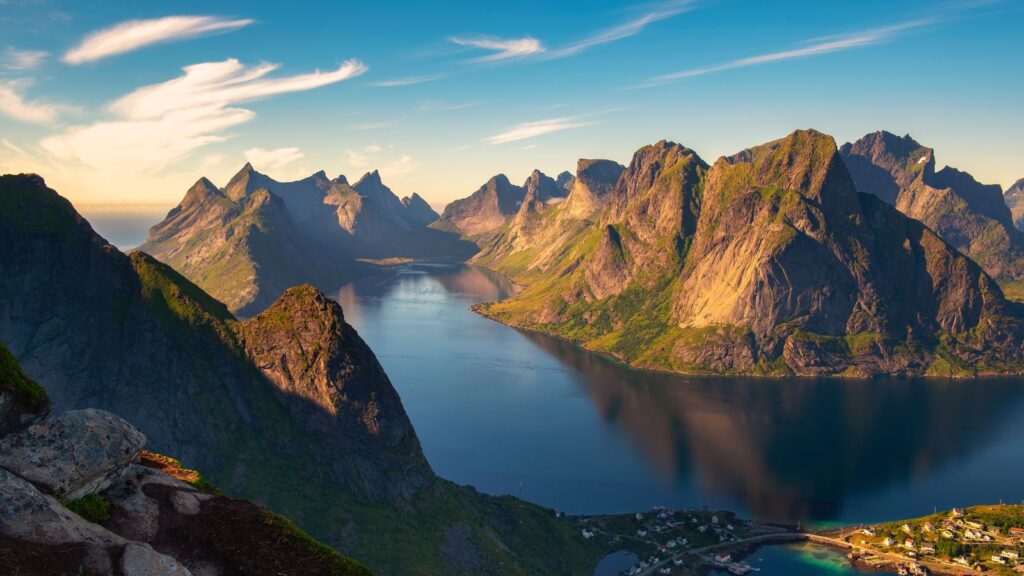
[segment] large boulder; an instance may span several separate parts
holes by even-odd
[[[106,489],[129,463],[138,457],[146,442],[146,437],[126,421],[110,413],[94,409],[67,411],[56,417],[44,420],[18,433],[0,439],[0,466],[34,484],[45,492],[68,499],[74,499]]]
[[[127,541],[96,524],[90,523],[61,505],[55,498],[43,494],[28,482],[0,468],[0,535],[37,544],[57,544],[80,543],[101,547],[122,546]]]

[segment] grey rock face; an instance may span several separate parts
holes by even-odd
[[[0,534],[16,539],[34,543],[47,544],[81,543],[93,546],[107,547],[124,545],[125,540],[97,525],[88,522],[61,506],[55,498],[43,494],[28,482],[0,468]]]
[[[36,424],[19,433],[8,435],[0,442],[0,466],[35,484],[47,492],[70,499],[75,499],[107,488],[126,466],[130,462],[138,457],[146,442],[146,437],[123,419],[104,411],[93,409],[85,409],[68,412]]]
[[[125,546],[120,564],[121,572],[126,576],[191,576],[191,572],[172,558],[154,551],[148,544],[133,542]]]

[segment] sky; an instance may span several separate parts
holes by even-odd
[[[222,186],[246,161],[278,180],[298,179],[321,169],[354,180],[374,168],[399,196],[418,192],[437,208],[468,194],[498,172],[522,182],[535,167],[551,175],[574,169],[578,158],[610,158],[626,164],[636,148],[665,138],[695,149],[708,162],[806,127],[832,134],[840,144],[882,128],[936,148],[937,163],[968,171],[983,182],[1007,186],[1024,175],[1024,41],[1024,0],[985,0],[820,2],[816,1],[671,0],[635,3],[602,0],[382,2],[180,2],[0,0],[0,173],[35,172],[80,208],[172,207],[201,175]]]

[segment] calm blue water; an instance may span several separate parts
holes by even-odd
[[[359,280],[336,292],[348,318],[375,351],[399,391],[433,467],[442,476],[493,494],[511,494],[572,513],[627,512],[658,505],[719,507],[764,519],[818,523],[878,521],[982,502],[1021,501],[1024,492],[1024,380],[945,381],[905,380],[869,381],[788,380],[684,377],[635,371],[558,339],[520,332],[470,313],[470,304],[506,297],[513,288],[507,280],[479,268],[413,266],[393,274]],[[765,548],[757,553],[766,574],[833,574],[819,559],[846,559],[823,550],[821,558],[798,548]]]

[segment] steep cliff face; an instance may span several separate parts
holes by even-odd
[[[358,260],[399,257],[466,259],[474,249],[452,234],[425,228],[438,217],[418,195],[401,201],[381,180],[377,171],[366,174],[353,186],[342,176],[330,181],[323,171],[293,182],[277,182],[246,164],[222,191],[203,177],[188,191],[181,204],[150,231],[149,239],[140,249],[169,264],[242,316],[250,316],[264,309],[288,287],[308,282],[331,290],[367,268]]]
[[[1024,275],[1024,235],[1014,227],[1012,215],[998,185],[982,185],[968,174],[949,167],[936,172],[934,151],[917,143],[909,136],[899,137],[886,132],[877,132],[842,147],[841,152],[859,191],[874,194],[907,215],[926,224],[945,240],[976,261],[991,275],[999,279],[1021,279]]]
[[[517,213],[527,193],[522,187],[512,185],[503,173],[493,177],[476,191],[466,198],[452,202],[445,209],[435,227],[441,229],[453,230],[469,238],[479,241],[484,241],[496,232],[513,216]]]
[[[577,164],[576,176],[571,185],[565,208],[567,216],[578,219],[585,219],[600,211],[605,206],[608,195],[617,182],[625,167],[615,162],[608,160],[596,160],[580,159]]]
[[[492,498],[437,478],[430,469],[397,394],[373,355],[344,318],[339,307],[308,286],[290,290],[266,311],[243,324],[222,304],[164,264],[139,251],[127,257],[98,236],[70,204],[34,175],[0,176],[0,340],[7,343],[28,377],[47,382],[54,409],[102,408],[118,414],[145,433],[153,450],[178,455],[233,495],[254,500],[290,517],[311,534],[384,574],[553,574],[580,573],[592,567],[602,552],[599,546],[580,542],[573,527],[556,519],[553,512],[512,499]],[[36,417],[21,410],[18,427]]]
[[[710,169],[695,153],[679,145],[662,142],[639,150],[611,193],[607,207],[563,247],[558,264],[540,272],[530,259],[531,250],[485,262],[530,286],[514,299],[479,307],[482,313],[509,323],[573,338],[595,349],[610,352],[640,366],[689,372],[862,375],[888,373],[1019,372],[1024,358],[1009,342],[1020,342],[1022,326],[1016,309],[1005,301],[998,287],[983,271],[924,226],[869,195],[859,195],[832,138],[814,131],[798,131],[787,137],[719,160]]]
[[[307,285],[290,289],[268,309],[239,326],[240,340],[248,355],[289,405],[296,420],[340,440],[339,454],[346,456],[331,463],[361,494],[407,499],[432,479],[432,473],[422,453],[419,442],[397,394],[374,355],[352,327],[345,322],[340,306],[312,287]]]
[[[1009,187],[1004,194],[1005,201],[1011,213],[1015,227],[1019,230],[1024,230],[1024,177]]]

